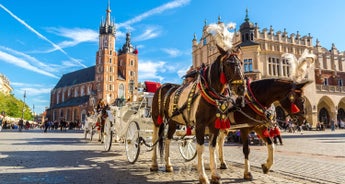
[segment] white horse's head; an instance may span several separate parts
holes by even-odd
[[[296,56],[290,53],[284,53],[282,56],[282,58],[287,59],[290,64],[290,78],[295,81],[299,82],[305,78],[310,70],[311,70],[313,65],[315,61],[316,56],[308,51],[306,48],[299,59],[296,58]]]

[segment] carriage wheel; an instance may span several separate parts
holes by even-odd
[[[139,132],[139,126],[137,122],[133,121],[129,124],[126,134],[125,145],[125,146],[127,158],[129,162],[129,163],[134,164],[138,158],[140,151]]]
[[[111,129],[112,128],[112,124],[110,120],[109,122],[109,119],[106,119],[104,126],[103,141],[104,139],[104,149],[105,151],[109,151],[111,149],[112,141],[113,133]]]
[[[193,160],[196,156],[197,155],[196,146],[196,141],[195,137],[191,138],[186,138],[181,140],[178,145],[179,149],[180,152],[182,157],[183,157],[185,161],[189,161]]]

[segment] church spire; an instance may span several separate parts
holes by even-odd
[[[110,4],[110,0],[108,0],[108,3],[106,11],[106,18],[104,22],[103,21],[101,22],[100,29],[99,30],[100,34],[111,34],[115,35],[116,30],[114,29],[116,29],[115,24],[111,19],[111,13]]]
[[[109,25],[111,24],[110,19],[110,12],[111,14],[110,5],[110,0],[108,0],[108,4],[106,12],[107,12],[106,15],[106,25],[110,26]]]
[[[246,15],[244,20],[246,21],[244,22],[249,22],[248,9],[246,7]]]

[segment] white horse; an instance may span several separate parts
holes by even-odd
[[[97,114],[95,113],[92,114],[86,117],[84,129],[84,138],[87,139],[87,134],[90,134],[90,139],[91,141],[95,132],[95,128],[98,128],[96,127],[97,119]]]

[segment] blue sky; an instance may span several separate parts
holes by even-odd
[[[333,42],[340,51],[345,51],[345,10],[345,0],[316,0],[310,1],[304,0],[260,0],[156,0],[134,1],[120,1],[110,0],[111,15],[117,26],[117,38],[116,45],[117,49],[123,45],[126,31],[131,31],[132,43],[139,51],[139,81],[151,80],[152,81],[181,83],[181,77],[191,64],[191,45],[194,33],[200,38],[205,19],[209,24],[217,21],[219,15],[224,23],[234,22],[238,31],[240,24],[244,22],[246,8],[248,9],[250,21],[259,25],[260,29],[268,28],[272,25],[275,32],[285,30],[290,34],[299,32],[302,36],[310,33],[315,44],[316,37],[324,48],[330,49]],[[108,0],[36,0],[32,1],[24,0],[0,0],[0,73],[4,74],[10,81],[16,97],[22,99],[25,90],[27,95],[26,102],[37,113],[43,112],[45,108],[49,106],[50,92],[63,74],[95,65],[95,55],[98,48],[98,30],[100,22],[105,16]]]

